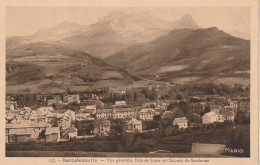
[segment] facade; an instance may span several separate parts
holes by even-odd
[[[66,97],[65,95],[63,101],[64,99],[64,103],[68,104],[72,103],[76,103],[79,104],[80,102],[80,96],[78,95],[67,95]]]
[[[188,121],[186,117],[182,117],[180,118],[175,118],[173,121],[173,126],[178,125],[180,129],[181,128],[187,128],[188,126]]]
[[[120,118],[118,119],[127,118],[136,118],[137,116],[136,110],[131,108],[121,108],[117,109],[114,109],[113,112],[113,118],[115,119]]]
[[[69,139],[72,138],[76,138],[77,137],[77,133],[78,129],[73,126],[68,129],[68,133]]]
[[[151,108],[144,108],[146,109],[142,109],[139,113],[139,116],[141,120],[153,120],[153,116],[155,115],[155,110]]]
[[[99,100],[91,99],[89,100],[85,100],[81,101],[81,104],[84,105],[96,105],[96,108],[100,108],[98,109],[104,108],[104,103]]]
[[[69,128],[71,125],[71,120],[68,118],[64,116],[63,118],[59,119],[57,125],[58,123],[58,127],[65,128]]]
[[[210,105],[210,111],[212,112],[219,113],[219,112],[221,108],[219,105]]]
[[[131,120],[127,121],[126,120],[125,127],[126,132],[133,132],[137,131],[142,132],[142,121],[137,120],[136,118],[132,118]]]
[[[223,116],[218,114],[214,112],[209,112],[205,114],[202,116],[202,123],[205,124],[209,124],[215,122],[222,122],[224,121]]]
[[[99,135],[99,136],[103,134],[106,136],[107,136],[110,131],[110,122],[106,120],[96,120],[94,124],[94,133],[95,135]]]
[[[46,139],[46,142],[56,142],[60,141],[60,132],[59,127],[49,127],[51,128],[46,128],[45,137],[46,137],[45,141]]]
[[[127,105],[125,101],[115,101],[115,106],[120,106],[118,107],[122,106],[126,106]]]
[[[76,114],[76,121],[88,120],[90,118],[90,114],[86,113],[79,113],[81,114]]]
[[[9,143],[23,142],[35,140],[39,139],[39,134],[43,131],[44,131],[51,126],[50,125],[46,123],[25,123],[21,124],[6,124],[5,133],[6,133],[5,138],[6,136],[6,142]]]
[[[222,110],[221,109],[220,113],[223,117],[223,120],[226,120],[234,122],[235,114],[234,110],[231,108],[226,108]]]
[[[86,105],[84,106],[80,106],[80,110],[85,113],[94,114],[96,114],[96,105]]]
[[[109,119],[113,118],[113,110],[111,109],[97,109],[96,118],[99,119]]]
[[[230,107],[233,109],[237,109],[238,107],[238,102],[236,101],[230,101]]]
[[[5,105],[5,109],[8,110],[13,110],[17,109],[17,101],[6,101]]]

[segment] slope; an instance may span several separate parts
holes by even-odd
[[[221,78],[230,77],[244,77],[249,78],[250,62],[250,41],[234,37],[214,27],[213,28],[201,29],[196,30],[188,29],[181,29],[175,30],[151,42],[137,45],[127,48],[115,54],[106,60],[113,65],[118,66],[130,72],[146,78],[169,81],[178,82],[177,78],[181,78],[185,81],[211,80]]]

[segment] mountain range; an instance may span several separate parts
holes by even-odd
[[[184,83],[212,81],[217,82],[249,82],[250,58],[250,41],[235,37],[214,27],[210,28],[203,28],[199,27],[189,14],[185,15],[179,20],[168,22],[158,18],[145,14],[126,14],[122,12],[116,11],[100,19],[97,23],[86,26],[75,23],[67,22],[63,22],[52,28],[41,28],[35,33],[29,36],[15,37],[8,37],[6,40],[6,71],[7,93],[24,92],[38,93],[55,92],[62,93],[68,90],[85,90],[90,88],[109,87],[114,87],[130,85],[140,80],[148,82],[161,82]]]
[[[94,55],[100,58],[105,58],[114,53],[122,49],[133,45],[150,41],[175,29],[187,28],[194,29],[199,28],[196,23],[190,14],[184,15],[182,19],[169,22],[163,20],[146,14],[126,14],[119,11],[115,11],[106,16],[101,19],[96,23],[88,26],[83,26],[76,23],[66,22],[61,23],[56,26],[49,29],[41,29],[34,34],[29,36],[19,37],[12,37],[7,39],[7,48],[13,48],[22,44],[43,41],[48,41],[61,40],[66,43],[71,47],[75,49],[84,51]]]
[[[106,60],[113,65],[118,66],[136,75],[153,79],[157,76],[156,80],[172,81],[174,82],[194,80],[201,80],[210,79],[210,80],[227,77],[239,77],[239,73],[243,72],[245,73],[250,70],[250,41],[234,37],[214,27],[212,28],[194,30],[190,29],[181,29],[175,30],[150,42],[129,47],[115,54]]]

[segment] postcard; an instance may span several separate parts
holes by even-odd
[[[135,1],[47,1],[21,1],[15,0],[1,2],[1,23],[4,30],[1,33],[1,77],[2,132],[1,137],[1,164],[136,164],[258,164],[258,35],[258,4],[257,0],[235,1],[208,1],[204,0],[192,1],[149,1],[145,0]]]

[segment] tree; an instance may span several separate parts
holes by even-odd
[[[182,94],[178,93],[176,97],[177,100],[182,100],[183,98]]]

